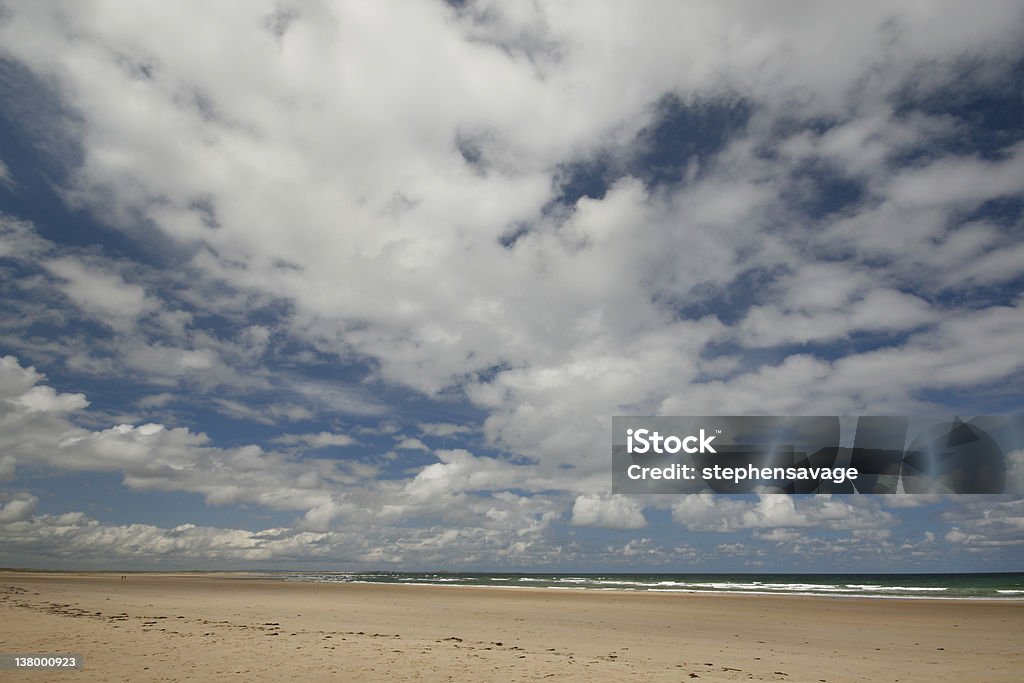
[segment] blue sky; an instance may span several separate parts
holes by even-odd
[[[0,20],[0,564],[44,567],[747,571],[1024,571],[1024,501],[1012,496],[611,496],[610,437],[612,415],[1021,415],[1024,366],[1024,12],[1018,3],[896,5],[618,3],[2,2]],[[1012,452],[1007,476],[1022,490],[1024,453]]]

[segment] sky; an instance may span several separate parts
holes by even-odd
[[[532,2],[0,1],[0,566],[79,568],[750,572],[1024,571],[1024,499],[1009,495],[611,495],[612,415],[1021,415],[1024,409],[1024,12],[1021,2],[836,3]],[[1024,451],[1007,454],[1010,480],[1024,483]]]

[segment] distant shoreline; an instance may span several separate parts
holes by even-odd
[[[1024,574],[1012,572],[955,574],[945,573],[919,574],[689,574],[515,573],[356,571],[296,571],[180,570],[156,571],[0,569],[0,574],[51,576],[98,576],[207,578],[340,585],[368,585],[484,588],[631,594],[777,596],[800,598],[937,601],[1024,602]],[[933,585],[907,586],[916,579]]]

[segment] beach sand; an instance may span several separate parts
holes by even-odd
[[[1024,603],[967,601],[842,599],[778,596],[670,594],[423,586],[293,583],[239,576],[144,574],[93,574],[0,572],[0,653],[75,653],[85,657],[82,671],[0,671],[4,681],[174,681],[183,680],[522,681],[547,680],[736,681],[1020,681],[1024,675]]]

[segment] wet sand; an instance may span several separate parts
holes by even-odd
[[[1024,602],[842,599],[778,596],[669,594],[458,587],[295,583],[217,574],[130,574],[125,581],[115,574],[0,572],[0,653],[74,653],[85,657],[82,671],[0,671],[4,681],[177,681],[182,680],[501,681],[574,680],[847,682],[852,681],[1020,681],[1024,665]]]

